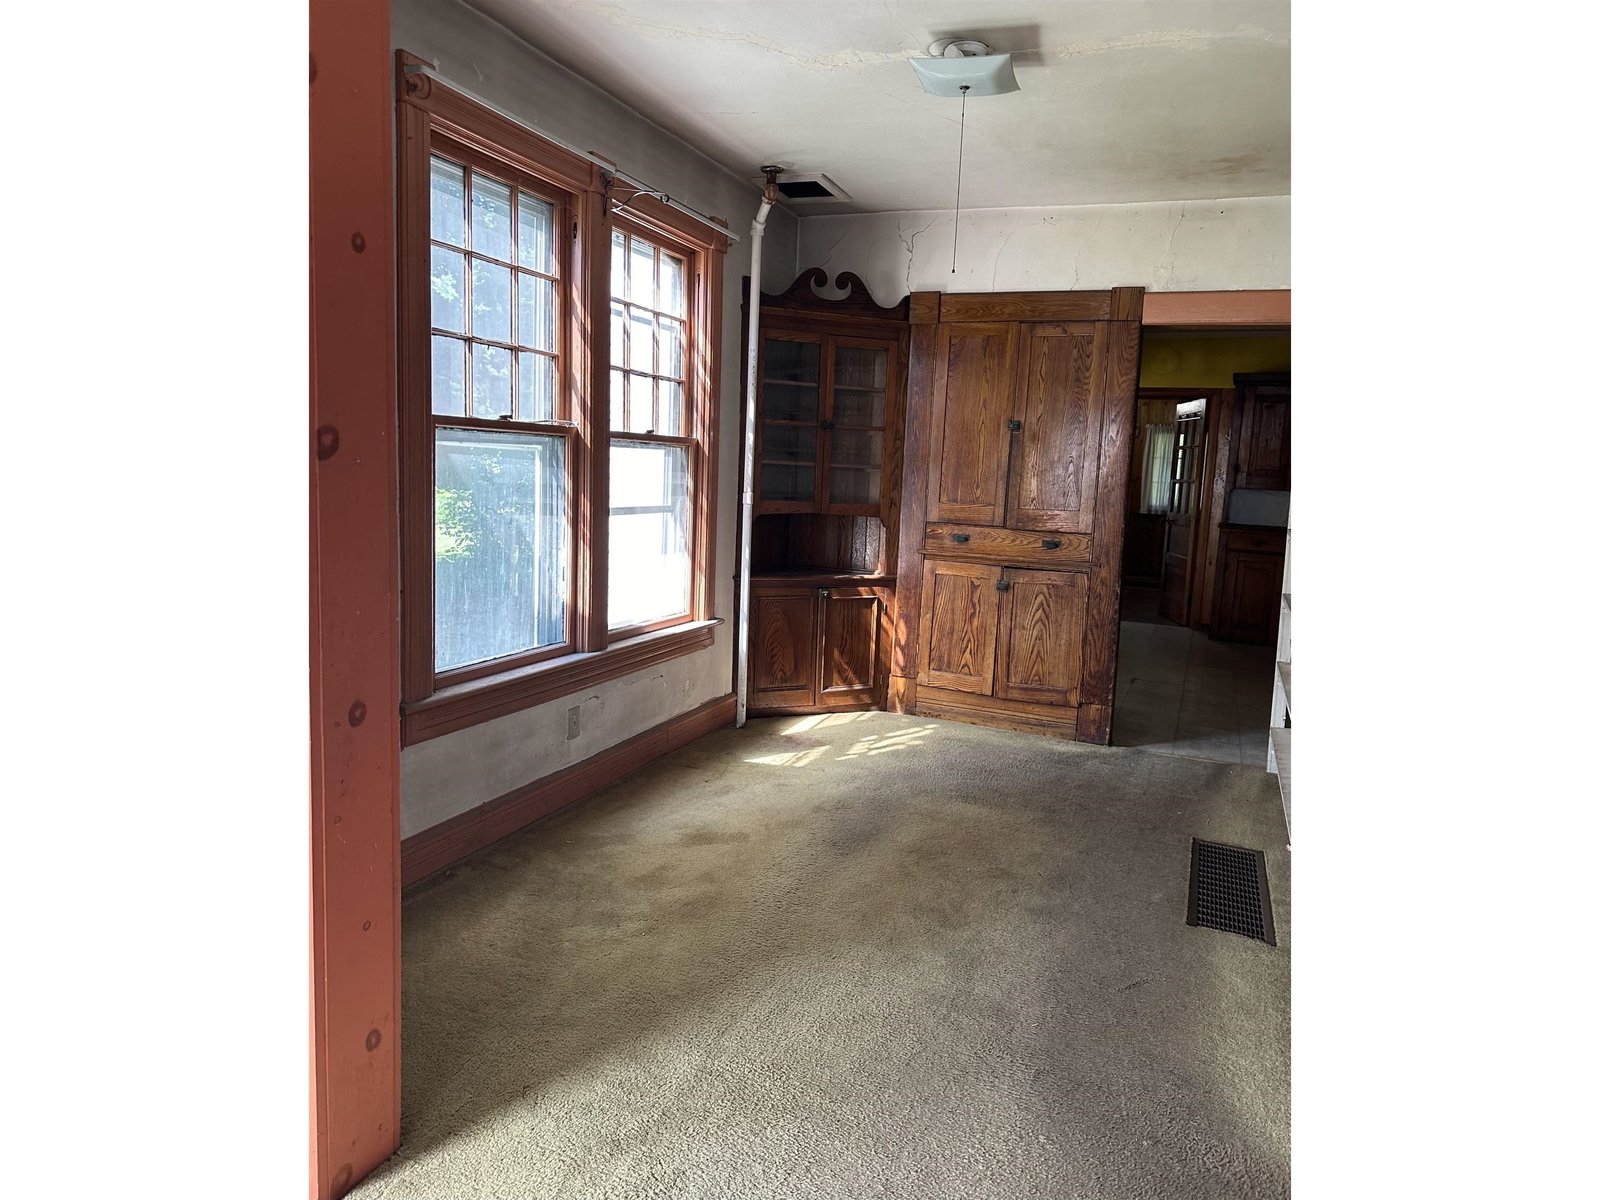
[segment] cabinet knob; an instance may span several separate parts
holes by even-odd
[[[970,535],[965,533],[954,533],[950,535],[952,541],[958,543],[967,543],[970,539]]]
[[[1061,548],[1061,542],[1056,539],[1042,539],[1041,546],[1047,550],[1055,550]]]
[[[828,588],[822,588],[824,589],[819,589],[821,597],[825,598],[829,598],[830,592]]]
[[[998,591],[1004,592],[1009,590],[1011,586],[1010,582],[1002,577],[1001,579],[997,580],[996,587]]]
[[[1018,419],[1010,419],[1008,422],[1008,429],[1012,432],[1019,432],[1022,428],[1022,422]]]

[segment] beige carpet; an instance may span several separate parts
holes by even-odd
[[[353,1193],[362,1200],[489,1198],[1055,1197],[1094,1200],[1285,1197],[1288,1193],[1288,859],[1276,783],[1260,769],[1075,744],[918,718],[877,713],[762,721],[710,735],[561,816],[507,840],[409,894],[404,907],[403,1143],[400,1153]],[[1184,925],[1191,835],[1266,850],[1279,947]]]

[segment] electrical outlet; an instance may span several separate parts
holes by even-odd
[[[567,724],[567,740],[578,738],[580,726],[580,707],[575,706],[568,709]]]

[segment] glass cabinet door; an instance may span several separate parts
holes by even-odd
[[[794,504],[816,503],[817,436],[821,414],[821,379],[822,351],[821,343],[769,338],[764,340],[760,390],[760,430],[759,500]]]
[[[831,506],[876,506],[880,505],[884,433],[888,394],[888,351],[881,347],[835,343],[832,357],[831,420],[823,426],[829,430],[827,503]]]

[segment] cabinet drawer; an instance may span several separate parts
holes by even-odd
[[[1086,534],[1055,533],[987,526],[929,522],[925,531],[924,554],[928,556],[1009,565],[1046,567],[1089,563],[1092,538]]]
[[[1286,535],[1280,531],[1257,531],[1237,529],[1224,529],[1224,539],[1223,554],[1232,551],[1242,551],[1283,554],[1286,544]]]

